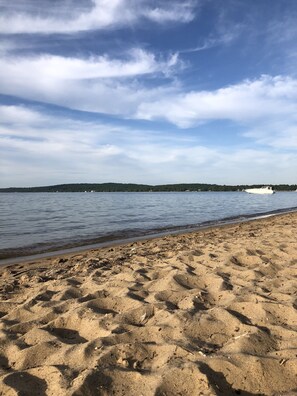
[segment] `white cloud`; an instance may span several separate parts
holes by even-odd
[[[70,151],[72,146],[77,151],[84,151],[85,146],[91,149],[97,147],[97,142],[104,139],[104,137],[111,133],[123,132],[125,129],[110,125],[106,125],[101,123],[76,120],[63,117],[47,115],[35,110],[21,106],[0,105],[1,124],[0,125],[0,136],[7,138],[6,142],[11,141],[13,145],[18,146],[19,142],[22,148],[22,141],[28,142],[28,150],[33,150],[33,144],[31,147],[29,142],[33,142],[44,144],[44,150],[47,150],[47,143],[51,144],[58,143],[66,153]],[[108,149],[110,153],[110,145],[107,143]],[[39,148],[36,151],[38,152]]]
[[[240,24],[233,25],[231,28],[229,24],[226,26],[217,28],[218,32],[208,37],[200,44],[194,47],[186,49],[182,49],[179,53],[190,53],[202,51],[206,50],[223,45],[224,46],[230,45],[232,43],[241,35],[243,28],[244,27]]]
[[[5,77],[0,82],[0,91],[4,94],[17,96],[32,100],[37,100],[81,110],[121,115],[122,116],[149,120],[164,119],[183,128],[190,127],[211,120],[229,120],[250,125],[253,122],[260,122],[268,118],[287,117],[295,119],[297,96],[297,79],[280,75],[275,77],[265,75],[255,80],[248,80],[212,91],[199,91],[183,92],[181,85],[174,80],[165,85],[147,87],[138,81],[138,77],[146,75],[166,77],[175,73],[182,65],[175,53],[166,59],[161,59],[149,52],[137,48],[129,51],[125,59],[112,59],[105,55],[92,57],[85,59],[52,55],[41,55],[28,58],[5,56],[0,60],[0,69]]]
[[[252,81],[248,80],[238,84],[212,91],[196,91],[178,94],[174,97],[166,97],[154,102],[141,103],[137,112],[137,117],[141,119],[153,120],[156,119],[165,119],[181,127],[190,127],[200,122],[211,120],[229,120],[242,123],[249,123],[262,120],[268,117],[295,117],[297,97],[297,80],[289,77],[280,77],[262,76],[260,79]]]
[[[27,58],[3,57],[0,61],[0,67],[6,77],[0,81],[0,89],[2,93],[59,105],[79,110],[118,115],[122,117],[152,120],[162,119],[183,128],[191,127],[214,120],[228,120],[247,130],[244,136],[257,143],[276,147],[291,148],[296,147],[297,95],[297,80],[291,77],[281,76],[274,77],[265,75],[256,80],[248,80],[212,91],[200,91],[182,92],[182,86],[174,81],[165,85],[147,87],[139,82],[137,77],[146,74],[152,77],[175,71],[180,65],[177,55],[173,55],[167,59],[158,59],[155,55],[140,49],[132,49],[125,60],[112,59],[107,56],[94,57],[87,59],[71,58],[49,55]],[[40,115],[26,109],[18,110],[18,115],[14,118],[16,123],[40,117]],[[5,122],[6,113],[16,111],[13,107],[2,108],[0,114]]]
[[[1,185],[29,185],[54,183],[65,180],[76,181],[94,178],[100,173],[100,168],[104,168],[106,163],[110,162],[122,153],[122,148],[118,146],[109,135],[113,136],[119,133],[118,127],[92,122],[85,122],[43,114],[31,109],[26,109],[22,106],[0,106],[0,115],[5,114],[5,122],[0,127],[0,150],[1,166],[0,173]],[[24,114],[33,116],[24,117]],[[123,134],[123,128],[119,130]]]
[[[20,79],[25,79],[29,73],[38,81],[71,80],[78,80],[128,77],[154,73],[167,73],[178,64],[178,59],[175,54],[171,56],[166,60],[157,60],[155,55],[139,48],[135,48],[130,50],[126,59],[110,59],[107,55],[95,56],[85,59],[52,55],[43,55],[25,58],[19,57],[9,57],[1,61],[0,66],[5,75],[15,77],[18,72],[20,75]]]
[[[0,68],[6,77],[0,81],[0,89],[2,93],[85,111],[118,115],[127,118],[154,120],[162,119],[183,128],[191,127],[214,120],[229,120],[247,129],[245,136],[259,143],[277,147],[296,147],[295,128],[297,120],[296,110],[297,100],[297,80],[291,77],[281,76],[274,77],[265,75],[255,80],[248,80],[212,91],[199,91],[183,92],[182,86],[173,80],[166,85],[146,86],[138,80],[138,76],[145,75],[152,77],[173,74],[180,66],[178,57],[173,55],[166,59],[159,59],[153,54],[140,49],[132,49],[125,59],[113,59],[104,55],[85,59],[48,55],[42,55],[29,58],[3,57],[0,61]],[[20,120],[26,117],[38,117],[38,115],[24,110],[23,114],[19,111]],[[13,113],[13,108],[5,109]],[[5,118],[5,112],[1,115]]]
[[[107,56],[94,56],[87,59],[73,58],[51,55],[43,55],[32,57],[3,57],[0,61],[0,70],[5,77],[0,82],[0,91],[4,94],[13,95],[28,99],[56,104],[76,109],[114,114],[121,114],[129,117],[134,113],[138,103],[146,99],[153,100],[166,92],[171,92],[172,88],[165,87],[146,89],[138,83],[136,78],[142,75],[160,76],[166,77],[180,67],[178,57],[174,54],[165,59],[159,59],[153,54],[137,48],[129,51],[125,60],[112,59]]]
[[[155,8],[147,8],[144,13],[145,17],[151,20],[159,23],[179,21],[180,22],[189,22],[194,19],[193,7],[196,3],[193,1],[185,1],[181,2],[171,2],[170,7],[166,8],[157,7]]]
[[[259,144],[273,147],[277,149],[282,149],[295,150],[297,147],[297,130],[296,121],[291,123],[284,121],[286,122],[272,123],[267,123],[263,126],[256,128],[252,129],[244,133],[244,137],[245,136],[252,139],[255,143]]]
[[[0,114],[5,116],[5,123],[0,128],[0,174],[1,186],[20,185],[18,186],[52,184],[68,182],[101,182],[114,181],[148,183],[202,182],[235,184],[250,183],[294,183],[297,166],[297,159],[295,153],[286,153],[279,149],[260,148],[248,149],[218,146],[211,148],[201,144],[198,136],[175,135],[156,130],[152,131],[136,128],[113,125],[95,121],[89,122],[48,115],[22,106],[0,106]],[[16,118],[19,122],[15,123]]]
[[[137,23],[139,20],[144,19],[159,23],[174,22],[190,22],[194,17],[196,1],[173,1],[169,3],[162,1],[153,2],[158,5],[153,7],[149,0],[93,0],[89,2],[77,2],[69,0],[63,0],[53,3],[46,0],[36,3],[26,1],[26,4],[20,0],[16,0],[9,5],[5,4],[2,0],[2,12],[0,18],[0,33],[10,34],[21,33],[71,33],[95,29],[114,28]]]
[[[20,125],[29,124],[34,124],[43,121],[44,117],[38,112],[27,108],[23,106],[5,105],[0,105],[0,119],[3,124],[8,123],[11,125],[22,124]]]
[[[174,141],[165,145],[156,141],[149,142],[144,145],[137,143],[136,147],[132,146],[126,150],[126,155],[139,162],[149,165],[157,165],[179,163],[187,166],[208,163],[210,159],[214,159],[216,156],[216,150],[211,149],[198,145],[196,141],[194,147],[181,145]]]

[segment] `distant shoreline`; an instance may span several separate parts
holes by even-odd
[[[14,193],[19,192],[23,193],[48,192],[56,193],[61,192],[84,192],[88,193],[97,192],[210,192],[208,191],[218,192],[227,191],[225,192],[242,191],[248,188],[254,188],[263,186],[265,184],[239,185],[224,185],[201,183],[183,183],[175,184],[153,185],[126,183],[75,183],[73,184],[63,184],[47,186],[33,187],[18,187],[0,188],[0,193]],[[270,184],[275,191],[297,191],[297,184],[280,184],[276,185]]]

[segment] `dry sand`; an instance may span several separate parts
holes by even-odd
[[[119,246],[1,268],[0,285],[1,342],[0,363],[1,376],[0,395],[17,395],[87,396],[96,395],[167,395],[293,395],[297,393],[297,212],[239,224]]]

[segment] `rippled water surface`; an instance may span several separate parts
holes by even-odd
[[[236,218],[297,207],[297,192],[282,192],[271,195],[252,195],[242,192],[212,192],[188,193],[183,193],[5,193],[0,193],[0,258],[10,257],[69,247],[139,236],[148,234],[199,226],[206,222],[214,222],[232,217]]]

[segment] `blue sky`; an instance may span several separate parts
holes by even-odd
[[[14,0],[0,0],[0,187],[42,185],[83,182],[130,182],[155,184],[187,182],[229,184],[254,184],[297,183],[297,26],[297,2],[293,0],[171,0]]]

